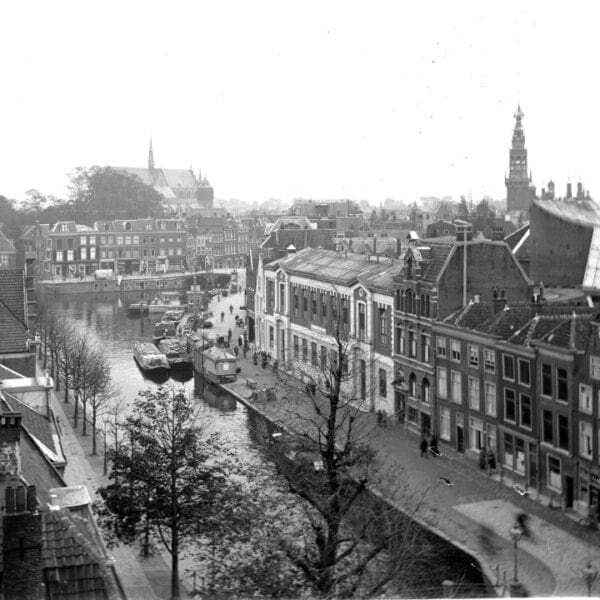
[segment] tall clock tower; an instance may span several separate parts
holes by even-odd
[[[517,217],[522,216],[527,217],[532,203],[535,198],[535,187],[531,182],[531,175],[528,171],[527,154],[527,150],[525,147],[525,138],[523,130],[522,122],[524,115],[519,104],[514,115],[515,119],[515,124],[512,139],[512,146],[509,153],[509,175],[505,178],[505,182],[507,190],[507,210],[513,215]]]

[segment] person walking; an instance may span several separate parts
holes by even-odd
[[[232,331],[230,328],[228,331],[228,343],[230,343],[232,335]]]
[[[420,444],[420,456],[428,458],[427,449],[428,451],[428,445],[427,438],[423,435]]]

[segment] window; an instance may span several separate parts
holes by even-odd
[[[417,352],[416,335],[414,331],[409,331],[408,334],[409,356],[411,358],[416,358],[417,354]]]
[[[366,320],[365,307],[365,303],[358,303],[358,334],[360,338],[365,337]]]
[[[515,379],[514,366],[514,361],[513,356],[503,355],[503,378],[512,381],[516,380]]]
[[[461,373],[457,371],[451,370],[451,400],[456,403],[461,403],[462,399]]]
[[[62,250],[63,248],[63,240],[59,238],[59,239],[56,240],[56,249],[58,250]]]
[[[285,312],[285,285],[284,283],[280,283],[279,290],[279,308],[281,312]]]
[[[135,245],[139,244],[139,236],[133,236],[133,240],[132,240]]]
[[[547,364],[542,364],[542,370],[541,374],[542,380],[542,395],[548,396],[552,397],[552,370],[551,365]]]
[[[68,238],[67,241],[67,249],[73,249],[74,247],[74,243],[73,238]]]
[[[438,357],[446,357],[446,338],[442,337],[437,337],[436,340],[436,352]]]
[[[587,414],[592,414],[592,387],[588,385],[584,384],[579,384],[579,410]]]
[[[553,432],[553,416],[552,411],[547,410],[543,410],[543,425],[542,429],[543,441],[552,444],[554,439]]]
[[[302,338],[302,358],[305,363],[308,359],[308,343],[306,338]]]
[[[469,366],[477,368],[479,367],[479,350],[477,346],[472,345],[468,345]]]
[[[455,361],[456,362],[460,362],[461,358],[460,342],[455,340],[451,340],[450,344],[451,350],[451,360]]]
[[[322,345],[320,348],[321,358],[321,370],[326,371],[328,365],[327,364],[327,347]]]
[[[387,312],[385,308],[379,308],[378,316],[380,343],[383,346],[387,345],[387,322],[386,315],[387,317]]]
[[[407,413],[407,418],[408,422],[415,424],[418,424],[419,411],[413,407],[412,406],[408,406]]]
[[[450,410],[444,407],[440,407],[440,438],[450,441]]]
[[[122,245],[123,243],[123,236],[117,236],[117,245]]]
[[[67,260],[68,262],[72,262],[74,259],[74,250],[67,250]]]
[[[395,342],[396,350],[395,350],[397,354],[404,354],[405,350],[405,346],[404,333],[402,327],[396,327],[395,330],[396,334],[395,335]]]
[[[422,335],[421,338],[422,358],[422,362],[430,363],[431,359],[431,341],[430,337],[426,335]]]
[[[327,298],[325,294],[321,294],[321,312],[323,321],[325,321],[327,317]]]
[[[472,377],[468,377],[468,386],[469,406],[471,409],[479,411],[480,409],[480,382],[478,378]]]
[[[596,380],[600,380],[600,357],[594,356],[590,356],[590,377]]]
[[[81,247],[80,250],[80,259],[83,260],[87,260],[87,248]]]
[[[583,457],[591,460],[593,457],[593,447],[592,428],[592,424],[585,421],[580,421],[579,424],[580,428],[579,433],[579,454]]]
[[[63,252],[58,250],[56,252],[56,261],[58,262],[62,262],[63,260]]]
[[[421,394],[421,401],[425,403],[430,403],[431,401],[431,390],[429,381],[426,377],[422,380],[421,389],[422,393]]]
[[[307,290],[302,290],[303,304],[303,313],[306,313],[308,310],[308,303]]]
[[[100,239],[100,244],[102,245],[106,245],[107,241],[107,238],[105,236],[101,236]]]
[[[124,241],[125,244],[127,245],[131,245],[131,236],[125,236]]]
[[[386,397],[387,395],[387,371],[384,369],[379,369],[379,393],[381,397]]]
[[[417,397],[417,379],[415,374],[411,373],[409,376],[408,386],[409,388],[409,395],[413,397]]]
[[[566,368],[557,367],[557,400],[561,401],[568,402],[568,376]]]
[[[312,318],[316,317],[317,313],[317,303],[316,292],[312,291],[311,294],[311,300]]]
[[[96,243],[96,237],[94,236],[90,236],[89,239],[89,244],[91,245],[95,245]]]
[[[496,417],[497,413],[496,390],[495,383],[486,381],[484,385],[485,391],[485,411],[487,415]]]
[[[519,379],[519,383],[523,385],[530,386],[530,362],[527,360],[519,358],[518,361]]]
[[[90,250],[89,256],[90,260],[92,260],[96,259],[96,248],[94,247],[92,247],[88,250]]]
[[[437,370],[437,392],[439,397],[446,399],[447,397],[447,372],[446,368],[438,367]]]
[[[485,445],[485,438],[483,430],[483,422],[479,419],[474,418],[470,417],[469,420],[469,446],[471,450],[481,450]]]
[[[87,243],[87,237],[85,236],[80,236],[80,246],[86,245]]]
[[[274,347],[274,330],[273,326],[269,326],[269,347],[272,348]]]
[[[552,456],[548,456],[548,483],[550,487],[558,491],[562,491],[561,464],[561,460]]]
[[[298,359],[299,357],[299,339],[297,335],[293,335],[293,353],[294,359]]]
[[[558,417],[558,447],[562,449],[569,450],[569,419],[567,416],[559,414]]]
[[[293,303],[294,301],[294,315],[298,316],[299,304],[299,292],[297,288],[294,288],[293,295],[294,293],[293,299],[294,297]]]
[[[342,298],[342,324],[347,327],[349,323],[348,314],[348,302],[346,298]]]
[[[443,440],[450,441],[450,409],[442,407],[440,409],[440,436]]]
[[[529,395],[520,394],[520,426],[529,429],[533,428],[532,427],[532,418],[531,399]]]
[[[315,342],[311,342],[311,365],[315,367],[319,366],[318,365],[317,344]]]
[[[510,389],[505,389],[504,392],[505,397],[504,408],[504,420],[515,423],[516,421],[516,405],[515,392]]]
[[[514,450],[513,439],[512,435],[505,433],[504,436],[504,447],[503,464],[509,468],[513,470],[514,462]]]

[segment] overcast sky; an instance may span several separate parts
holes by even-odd
[[[146,166],[149,137],[153,136],[156,166],[206,171],[218,197],[252,201],[270,198],[365,198],[376,205],[388,196],[411,201],[423,195],[489,194],[496,198],[505,198],[504,179],[516,105],[521,102],[530,167],[538,190],[552,176],[562,194],[567,179],[582,180],[593,196],[600,197],[597,141],[600,137],[598,69],[599,15],[594,2],[348,2],[221,1],[3,2],[0,8],[1,35],[0,194],[20,199],[30,187],[57,196],[65,193],[68,172],[78,165]]]

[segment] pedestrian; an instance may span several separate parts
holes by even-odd
[[[487,463],[490,470],[490,471],[494,471],[496,468],[496,458],[493,450],[490,446],[487,451]]]
[[[487,454],[486,449],[487,448],[483,447],[480,449],[478,463],[481,470],[483,470],[486,468]]]
[[[522,530],[522,535],[526,537],[531,537],[531,531],[529,525],[529,515],[525,513],[519,513],[516,518],[517,526]]]
[[[247,353],[247,347],[243,347],[243,358],[246,359]]]
[[[244,335],[244,343],[243,341],[244,346],[244,350],[247,351],[248,349],[248,340]]]
[[[234,346],[234,347],[233,351],[237,359],[239,352],[239,350],[237,346]]]
[[[378,410],[377,413],[377,425],[378,427],[382,427],[383,425],[383,414],[381,410]]]
[[[427,458],[428,456],[427,452],[428,446],[427,437],[423,436],[420,443],[420,454],[422,458],[423,456]]]
[[[238,338],[238,346],[240,346],[241,347],[243,343],[243,337],[241,334]]]
[[[228,331],[228,342],[230,342],[232,335],[232,331],[230,328]]]

